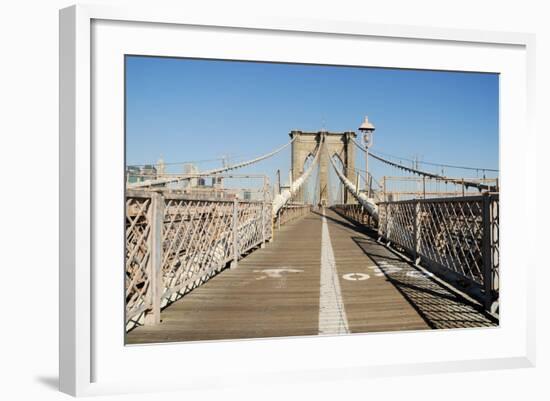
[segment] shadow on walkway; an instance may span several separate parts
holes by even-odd
[[[431,273],[426,274],[418,268],[403,259],[397,258],[395,254],[378,243],[375,248],[372,239],[366,239],[362,237],[352,237],[357,246],[376,264],[375,274],[384,275],[389,282],[395,287],[426,322],[432,329],[486,327],[498,326],[498,320],[486,312],[483,307],[468,300],[459,293],[445,286],[436,280]]]
[[[333,210],[339,218],[326,216],[326,218],[338,224],[363,236],[353,236],[352,239],[357,245],[376,265],[372,274],[383,276],[395,287],[431,328],[438,329],[448,328],[489,327],[498,326],[498,319],[486,312],[482,306],[468,300],[457,291],[442,284],[430,273],[426,274],[421,270],[392,251],[377,242],[378,235],[376,231],[352,221],[345,216]]]

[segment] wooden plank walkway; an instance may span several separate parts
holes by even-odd
[[[499,324],[477,307],[398,257],[346,219],[327,208],[324,219],[322,213],[314,213],[286,225],[275,233],[275,241],[240,260],[238,268],[224,271],[164,310],[159,325],[138,327],[127,334],[127,344],[290,336],[405,330],[491,326]],[[323,241],[323,223],[328,230],[329,241]]]

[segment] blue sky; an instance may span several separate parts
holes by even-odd
[[[128,164],[154,163],[162,155],[166,162],[211,160],[228,154],[233,162],[265,153],[287,142],[292,129],[317,131],[324,127],[330,131],[356,130],[366,114],[376,126],[373,151],[409,158],[416,156],[425,161],[498,169],[498,74],[444,72],[353,67],[304,65],[126,56],[126,156]],[[243,172],[263,172],[273,177],[277,167],[286,172],[290,167],[290,148],[277,156]],[[377,176],[393,173],[376,162],[371,162],[371,171]],[[221,161],[198,163],[200,170],[220,166]],[[445,174],[459,176],[477,174],[446,170]],[[357,151],[357,166],[364,166],[363,156]],[[171,167],[171,171],[178,171],[179,167]]]

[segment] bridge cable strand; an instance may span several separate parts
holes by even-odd
[[[480,172],[499,172],[499,169],[487,168],[481,167],[463,166],[447,164],[431,162],[419,160],[414,160],[409,158],[392,155],[378,151],[377,153],[380,155],[390,157],[395,159],[404,160],[409,162],[440,167],[456,169],[463,170],[470,170]]]
[[[376,186],[371,186],[370,191],[371,197],[375,200],[375,204],[383,201],[383,194],[382,196],[383,186],[369,173],[365,174],[371,178],[372,182]],[[365,191],[366,193],[368,188],[369,184],[368,180],[360,173],[366,171],[356,168],[351,169],[361,178],[365,185]],[[359,187],[358,189],[360,193],[361,192]]]
[[[332,166],[338,177],[342,183],[346,188],[365,209],[369,215],[371,215],[378,223],[378,207],[373,199],[368,198],[365,194],[359,192],[353,183],[339,171],[332,157],[328,153],[328,148],[327,150],[327,154]]]
[[[293,143],[297,136],[291,139],[292,140],[275,150],[250,160],[232,165],[216,169],[208,170],[204,172],[189,174],[167,178],[163,178],[152,180],[128,184],[128,188],[137,188],[170,183],[189,179],[215,175],[228,171],[244,167],[264,160],[278,153]]]
[[[368,184],[366,176],[367,177],[371,177],[370,178],[375,185],[380,188],[382,188],[382,186],[370,172],[368,172],[365,170],[356,167],[352,169],[357,173],[360,174],[361,179],[366,183]],[[361,173],[365,174],[365,178]]]
[[[369,152],[368,155],[373,158],[387,164],[400,169],[416,174],[428,177],[433,179],[440,180],[447,182],[459,183],[463,185],[468,188],[469,187],[477,188],[479,190],[495,190],[496,188],[490,185],[457,179],[439,175],[423,171],[408,167],[398,163],[393,162]],[[368,152],[365,148],[359,144],[358,144],[356,140],[352,140],[361,151]]]
[[[316,149],[314,158],[311,163],[307,170],[299,177],[292,182],[289,189],[286,189],[279,194],[275,196],[272,206],[272,216],[275,217],[278,213],[281,208],[285,206],[292,197],[295,196],[301,187],[309,177],[314,168],[318,162],[320,153],[324,143],[324,140],[318,144]]]

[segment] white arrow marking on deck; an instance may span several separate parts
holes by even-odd
[[[370,276],[368,274],[360,273],[347,273],[349,274],[345,274],[342,276],[345,280],[352,281],[361,281],[369,279]]]
[[[271,268],[273,269],[254,270],[254,272],[264,273],[266,275],[261,277],[279,278],[283,277],[282,273],[299,273],[303,272],[303,269],[283,268]]]
[[[341,292],[338,274],[336,268],[335,260],[324,210],[323,208],[322,228],[321,261],[320,294],[319,323],[319,334],[346,334],[350,332]]]

